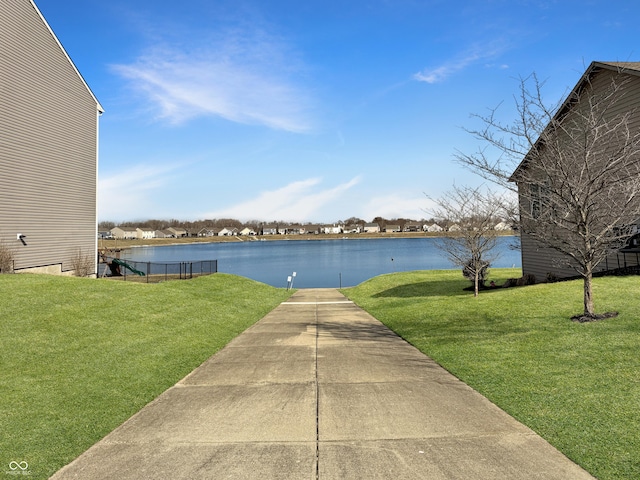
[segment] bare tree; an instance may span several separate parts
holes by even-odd
[[[450,222],[452,226],[445,236],[441,237],[437,244],[440,249],[445,252],[449,260],[454,264],[463,268],[463,275],[471,280],[474,286],[474,296],[478,296],[480,287],[484,284],[490,264],[497,258],[497,254],[492,252],[497,242],[498,233],[494,227],[499,221],[505,205],[504,197],[481,187],[462,187],[454,186],[452,190],[435,200],[436,208],[431,212],[437,220]]]
[[[598,71],[593,64],[562,105],[547,106],[543,100],[541,83],[535,74],[520,80],[520,92],[515,99],[518,115],[514,123],[504,124],[499,121],[496,108],[487,116],[478,116],[484,128],[468,131],[484,143],[485,148],[471,155],[458,152],[456,157],[459,162],[482,176],[519,193],[520,203],[519,207],[520,227],[523,237],[527,235],[539,245],[558,252],[558,266],[571,269],[584,280],[584,311],[581,319],[597,318],[594,309],[592,280],[595,269],[611,253],[620,248],[633,231],[640,217],[640,130],[632,123],[640,118],[634,108],[629,108],[631,77],[618,70],[604,70],[605,74],[595,75]]]

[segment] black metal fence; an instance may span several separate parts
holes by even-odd
[[[107,263],[101,262],[98,269],[98,276],[101,278],[115,279],[125,281],[132,281],[148,283],[154,283],[171,280],[188,279],[205,275],[209,275],[217,272],[217,260],[189,261],[157,263],[159,262],[139,262],[114,258],[106,258]]]
[[[640,250],[634,249],[630,250],[620,250],[613,256],[607,257],[601,265],[604,269],[605,274],[640,274]]]

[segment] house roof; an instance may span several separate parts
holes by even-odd
[[[572,90],[566,97],[564,101],[555,114],[553,118],[556,119],[565,113],[571,106],[586,83],[590,81],[593,76],[603,70],[608,70],[640,77],[640,62],[609,62],[593,61],[586,70]],[[515,181],[518,172],[528,164],[528,153],[514,171],[508,181]],[[530,151],[534,149],[540,141],[539,137]]]
[[[596,64],[604,68],[608,68],[612,70],[622,71],[633,74],[640,75],[640,62],[592,62],[592,65]]]

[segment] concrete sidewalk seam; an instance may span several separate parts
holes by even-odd
[[[315,379],[316,411],[316,456],[315,460],[316,468],[316,480],[319,480],[320,476],[320,466],[319,462],[320,458],[320,395],[319,372],[318,363],[319,339],[318,316],[318,308],[317,304],[314,312],[315,328]]]
[[[323,305],[344,304],[353,304],[353,302],[351,301],[329,301],[307,302],[294,302],[286,301],[281,303],[281,305]]]

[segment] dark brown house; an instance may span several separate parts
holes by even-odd
[[[575,115],[582,115],[574,109],[574,100],[588,94],[592,98],[604,97],[605,94],[610,94],[612,81],[624,86],[614,93],[621,96],[605,114],[615,118],[622,114],[629,114],[628,126],[636,134],[640,129],[640,62],[593,62],[587,69],[553,118],[561,123],[570,120]],[[542,244],[524,231],[521,234],[522,269],[524,275],[534,275],[537,281],[543,281],[554,278],[566,278],[578,276],[576,269],[572,268],[570,258],[556,250]],[[530,169],[535,167],[528,154],[514,172],[510,180],[517,182],[521,218],[536,219],[536,212],[545,198],[544,185],[532,185],[518,179],[532,178]],[[610,254],[594,268],[594,273],[638,264],[638,252],[631,252],[623,248]],[[536,149],[545,149],[544,141],[538,140],[529,154]],[[638,226],[627,225],[631,233],[638,230]]]

